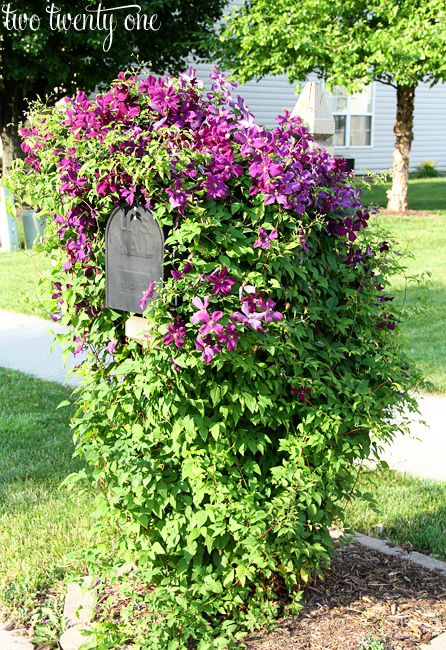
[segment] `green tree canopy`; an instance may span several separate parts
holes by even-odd
[[[50,103],[79,90],[91,92],[100,84],[108,85],[120,70],[134,63],[136,55],[157,73],[177,72],[185,67],[187,56],[192,53],[199,58],[207,56],[207,37],[212,33],[214,23],[221,15],[226,0],[193,0],[186,2],[179,0],[141,0],[132,8],[112,11],[110,5],[122,5],[123,3],[103,3],[99,17],[97,11],[102,5],[96,0],[60,0],[50,16],[51,4],[37,0],[17,0],[13,3],[1,3],[2,13],[0,24],[0,128],[4,154],[4,167],[8,168],[20,151],[17,127],[29,102],[51,94]],[[80,14],[93,17],[93,30],[88,17],[84,29],[76,30],[73,24],[75,16]],[[132,14],[136,18],[139,12],[141,17],[139,30],[129,19],[125,28],[126,15]],[[115,27],[110,48],[110,17],[112,13]],[[71,17],[71,26],[65,30],[56,28],[64,26],[62,20],[65,15],[65,26],[69,27],[68,13]],[[30,27],[30,18],[34,15],[40,17],[40,23],[35,19]],[[144,24],[142,15],[147,15],[149,20]],[[83,21],[79,20],[76,26],[83,28]],[[156,19],[150,24],[150,18],[156,15]],[[26,22],[22,14],[28,15]]]
[[[397,92],[397,110],[394,130],[396,137],[393,186],[389,193],[389,208],[400,211],[407,210],[407,187],[410,151],[413,134],[413,117],[415,88],[422,81],[435,84],[446,79],[446,60],[444,55],[446,40],[446,2],[442,0],[319,0],[277,0],[273,3],[268,0],[251,0],[230,16],[219,57],[225,66],[233,70],[234,76],[242,82],[270,74],[287,73],[291,82],[303,81],[309,73],[316,73],[327,82],[329,87],[339,84],[353,91],[375,80],[395,87]]]

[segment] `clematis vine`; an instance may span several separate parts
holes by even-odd
[[[213,285],[213,295],[219,295],[226,296],[230,293],[231,288],[236,282],[235,278],[228,275],[228,271],[226,266],[224,266],[220,269],[221,270],[217,269],[207,276],[207,280]]]
[[[156,281],[151,281],[147,290],[143,292],[143,295],[141,299],[138,303],[139,308],[144,311],[146,307],[148,300],[153,297],[154,290],[156,285]]]
[[[183,347],[186,334],[186,329],[184,320],[175,319],[174,323],[168,323],[168,331],[164,337],[163,342],[166,346],[174,343],[177,348]]]
[[[244,303],[241,308],[242,312],[235,312],[231,314],[231,319],[235,322],[239,322],[244,325],[249,325],[255,330],[264,333],[261,321],[263,314],[255,313],[251,312],[248,304]]]
[[[271,231],[269,234],[262,228],[259,228],[259,235],[253,246],[255,249],[260,247],[270,251],[270,245],[273,240],[277,239],[278,235],[278,231],[276,230]]]
[[[280,321],[284,318],[283,314],[273,310],[276,304],[272,299],[267,299],[265,303],[261,303],[265,306],[265,310],[262,314],[258,315],[264,317],[266,323],[272,322],[272,320],[276,321]]]
[[[207,336],[203,338],[199,335],[196,340],[195,345],[196,345],[196,349],[202,352],[202,356],[205,362],[208,363],[212,360],[216,353],[222,352],[221,346],[217,344],[213,344],[211,336]]]

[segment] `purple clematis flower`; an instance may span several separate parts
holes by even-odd
[[[204,297],[203,303],[199,297],[193,297],[192,304],[200,310],[194,314],[191,319],[192,323],[196,324],[199,322],[206,322],[207,312],[207,308],[209,305],[209,295]]]
[[[269,235],[263,228],[259,228],[259,237],[256,241],[252,247],[256,248],[260,247],[270,251],[270,244],[272,240],[277,239],[278,235],[278,231],[276,230],[271,231]]]
[[[240,322],[243,324],[247,324],[257,331],[264,333],[264,330],[261,323],[261,319],[264,314],[252,313],[251,314],[248,303],[244,303],[242,306],[242,313],[238,312],[234,312],[231,316],[232,320],[236,322]]]
[[[75,356],[83,351],[86,339],[86,336],[84,332],[82,339],[80,337],[76,337],[75,336],[74,341],[79,344],[75,351],[73,353],[74,357]]]
[[[292,394],[298,394],[298,398],[300,401],[304,401],[308,398],[305,397],[306,394],[310,394],[311,392],[311,388],[292,388],[291,391]]]
[[[265,291],[256,292],[256,288],[251,285],[246,285],[243,287],[241,287],[239,294],[242,304],[248,304],[250,312],[255,312],[258,305],[262,311],[265,311],[267,308],[263,299],[265,295]],[[248,295],[243,297],[242,298],[243,288]]]
[[[283,171],[283,167],[279,164],[275,162],[262,152],[249,167],[249,172],[252,178],[259,178],[260,183],[267,184],[271,179],[280,175]]]
[[[210,199],[221,198],[225,198],[228,192],[228,188],[222,180],[220,175],[216,174],[208,173],[207,176],[207,180],[203,184],[207,191],[207,195]]]
[[[222,350],[220,345],[216,344],[212,345],[212,340],[210,336],[205,337],[204,339],[199,335],[196,340],[195,344],[197,350],[202,351],[202,356],[206,363],[210,362],[216,353],[220,353]]]
[[[194,268],[192,264],[193,263],[188,262],[185,266],[183,270],[184,271],[176,271],[172,270],[171,273],[172,277],[176,280],[178,280],[186,274],[190,272]]]
[[[217,269],[207,276],[207,280],[214,285],[213,290],[213,295],[218,295],[219,293],[224,296],[228,295],[231,289],[232,285],[236,283],[235,277],[228,276],[228,271],[226,266],[223,266],[220,271]]]
[[[149,289],[145,291],[144,291],[142,299],[138,302],[138,306],[144,311],[146,307],[148,300],[148,299],[153,297],[154,289],[156,285],[156,281],[151,281],[149,285]]]
[[[223,315],[222,311],[217,311],[213,312],[211,316],[205,310],[200,320],[204,323],[200,328],[200,333],[203,337],[209,334],[213,331],[217,336],[223,336],[223,329],[222,325],[216,322],[221,319]]]
[[[183,320],[175,320],[173,324],[169,322],[168,329],[168,333],[164,337],[163,342],[165,345],[169,345],[174,342],[177,348],[183,347],[184,343],[184,339],[186,334],[185,321]]]
[[[113,355],[115,354],[115,349],[117,344],[117,340],[115,339],[113,340],[112,340],[107,344],[106,348],[105,348],[107,352]]]
[[[306,244],[306,239],[305,234],[301,231],[303,230],[299,230],[299,232],[300,242],[303,249],[308,255],[309,251],[309,250]]]
[[[258,317],[264,317],[266,323],[272,322],[270,320],[280,321],[284,318],[283,314],[274,310],[275,304],[276,304],[272,299],[267,299],[266,303],[264,303],[265,307],[265,311],[261,314],[258,315]]]
[[[236,349],[237,343],[239,340],[239,336],[233,323],[229,322],[226,327],[226,334],[222,337],[218,341],[226,343],[228,351],[232,351]]]

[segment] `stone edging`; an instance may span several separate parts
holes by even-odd
[[[82,635],[81,631],[89,628],[94,610],[95,600],[94,594],[89,589],[91,582],[91,577],[82,578],[84,583],[83,588],[78,584],[68,584],[67,593],[65,600],[63,613],[66,624],[66,630],[62,635],[59,640],[60,645],[63,650],[78,650],[81,646],[87,642],[88,638]]]
[[[439,571],[446,574],[446,562],[439,560],[415,551],[409,552],[384,540],[379,539],[358,533],[355,533],[353,539],[356,539],[362,545],[387,555],[397,556],[402,559],[406,559],[410,562],[417,564],[427,569]]]
[[[64,606],[64,615],[66,620],[67,630],[61,637],[59,641],[62,650],[78,650],[89,639],[81,634],[81,629],[88,629],[90,624],[95,602],[93,594],[88,589],[90,582],[90,578],[84,578],[84,590],[77,584],[69,584]],[[348,536],[352,541],[356,541],[361,545],[387,555],[395,556],[422,566],[426,569],[440,571],[446,575],[446,563],[417,552],[408,552],[384,540],[378,539],[360,533]],[[420,650],[446,650],[446,633],[431,640],[427,645],[423,644],[419,646]],[[330,533],[333,539],[338,539],[343,536],[343,531],[332,531]],[[132,567],[122,567],[121,572],[127,569]]]

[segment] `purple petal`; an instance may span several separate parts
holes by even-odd
[[[208,324],[203,324],[200,328],[200,334],[203,336],[205,336],[209,334],[212,330],[211,324],[207,323]]]
[[[214,324],[213,326],[213,330],[216,335],[218,336],[222,336],[224,331],[223,328],[223,326],[219,324]]]
[[[202,353],[202,356],[205,362],[208,363],[211,361],[214,356],[215,352],[214,352],[213,348],[209,347],[205,347]]]

